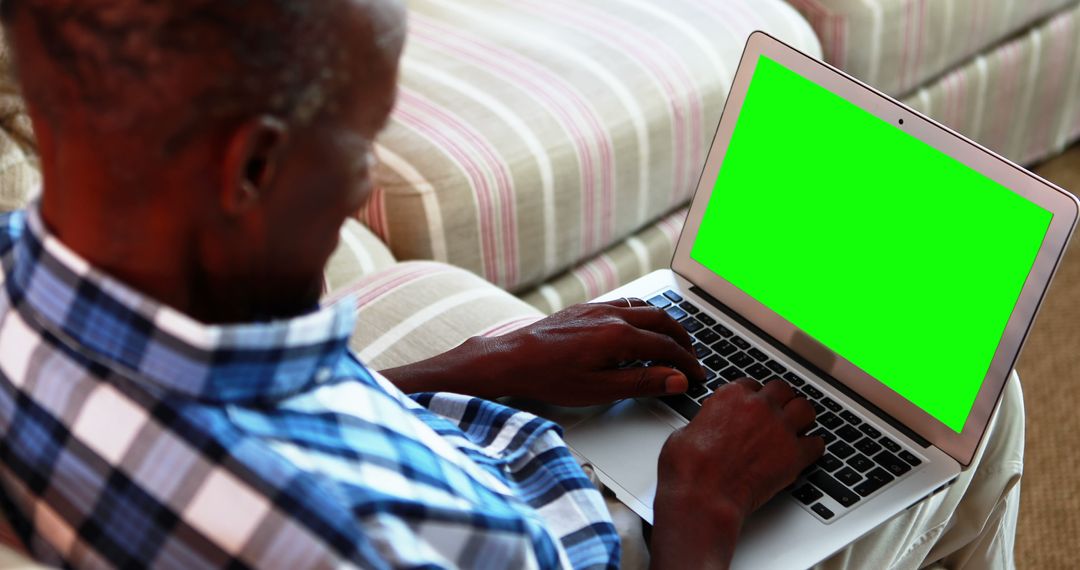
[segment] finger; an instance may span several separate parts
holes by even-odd
[[[790,427],[797,433],[803,433],[812,426],[816,418],[816,412],[810,402],[804,398],[797,397],[792,399],[786,404],[782,410],[782,414],[786,424]]]
[[[761,389],[761,385],[756,381],[750,378],[742,378],[735,380],[732,384],[741,386],[746,388],[751,391],[756,392]]]
[[[778,381],[766,383],[761,390],[761,394],[763,395],[779,409],[783,409],[786,404],[794,398],[794,393],[789,385],[786,382]]]
[[[802,458],[804,462],[804,467],[808,466],[816,461],[823,455],[825,448],[825,443],[823,438],[819,436],[806,436],[797,438],[799,447],[802,452]]]
[[[621,341],[623,350],[621,357],[625,360],[638,360],[660,362],[671,365],[683,372],[690,379],[699,383],[704,381],[705,373],[695,355],[670,337],[656,332],[635,328],[631,334],[624,335]]]
[[[692,351],[693,341],[686,329],[663,310],[652,306],[644,306],[622,311],[619,314],[626,322],[636,327],[669,336],[678,342],[688,351]]]
[[[639,298],[633,297],[621,297],[621,298],[594,303],[597,304],[608,305],[613,307],[620,308],[649,307],[647,302]]]
[[[593,385],[600,392],[596,395],[607,401],[629,398],[649,396],[658,396],[685,393],[689,386],[686,375],[675,369],[664,366],[653,366],[622,369],[602,372]]]

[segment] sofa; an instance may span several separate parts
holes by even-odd
[[[410,3],[411,29],[401,74],[401,94],[393,120],[379,142],[375,197],[359,216],[399,260],[435,260],[468,269],[547,313],[589,298],[667,264],[747,34],[761,28],[802,50],[823,58],[1020,163],[1029,163],[1054,154],[1080,134],[1080,2],[1069,0],[990,2],[983,0],[676,0],[506,1],[500,0],[418,0]]]
[[[367,206],[341,228],[341,240],[325,271],[326,297],[358,296],[360,316],[351,346],[377,370],[416,361],[452,348],[470,336],[503,334],[668,264],[746,37],[755,29],[763,29],[802,50],[829,61],[1013,159],[1027,164],[1058,152],[1080,134],[1080,0],[1034,0],[993,4],[978,0],[545,0],[410,0],[410,38],[403,61],[398,106],[376,146],[375,192]],[[0,50],[0,210],[18,208],[32,199],[41,184],[29,122]],[[15,553],[0,551],[0,567],[31,567]],[[8,528],[1,541],[21,549]]]

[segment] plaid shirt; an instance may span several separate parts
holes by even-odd
[[[106,277],[48,234],[35,208],[0,217],[3,290],[0,307],[0,505],[31,552],[45,563],[85,567],[257,567],[280,568],[356,567],[488,567],[492,568],[617,567],[619,541],[602,499],[565,447],[555,424],[487,401],[448,394],[406,395],[355,359],[346,346],[354,325],[355,305],[348,301],[287,321],[226,326],[204,326]]]

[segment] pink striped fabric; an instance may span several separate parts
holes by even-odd
[[[1076,5],[1076,0],[1028,0],[1004,2],[988,2],[984,0],[874,0],[859,2],[847,0],[789,0],[809,21],[820,38],[825,59],[890,94],[905,95],[925,82],[1031,26],[1049,15]]]
[[[567,0],[417,0],[410,3],[410,35],[402,65],[400,99],[389,126],[378,142],[383,157],[375,171],[377,194],[360,216],[389,246],[398,259],[435,259],[468,269],[512,292],[524,292],[605,251],[685,204],[694,186],[747,35],[762,28],[814,54],[820,49],[811,29],[796,11],[779,0],[599,0],[583,3]],[[613,280],[613,268],[597,265],[591,291]]]
[[[384,271],[366,276],[334,291],[327,297],[326,303],[352,297],[357,304],[357,325],[350,342],[351,347],[370,365],[380,370],[417,361],[442,353],[475,336],[497,336],[527,325],[543,317],[539,311],[475,275],[459,268],[435,262],[404,262]]]
[[[1030,164],[1059,152],[1080,135],[1078,120],[1080,113],[1080,4],[1057,14],[1022,34],[948,73],[908,97],[906,103],[1019,163]]]
[[[552,313],[573,304],[587,301],[654,270],[669,267],[675,246],[687,214],[685,207],[667,216],[592,259],[553,279],[548,283],[521,296],[525,301],[546,313]]]

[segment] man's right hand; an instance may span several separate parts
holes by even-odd
[[[799,473],[822,455],[824,447],[822,438],[801,435],[813,424],[816,414],[808,400],[796,396],[786,382],[774,381],[762,386],[745,378],[723,387],[706,400],[694,420],[669,438],[660,455],[658,489],[654,505],[655,517],[651,548],[654,568],[725,568],[729,565],[740,530],[746,517],[795,480]]]

